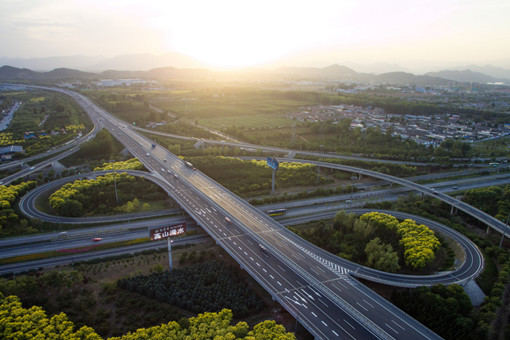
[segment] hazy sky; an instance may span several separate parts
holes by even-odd
[[[180,52],[215,66],[247,66],[270,62],[282,57],[293,57],[295,66],[315,65],[322,66],[349,61],[364,64],[380,62],[397,64],[411,68],[417,65],[488,63],[496,65],[510,65],[510,0],[316,0],[312,1],[262,0],[161,0],[0,0],[0,56],[29,58],[36,57],[82,55],[110,57],[130,53],[150,53],[159,54],[171,51]]]

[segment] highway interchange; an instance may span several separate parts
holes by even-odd
[[[438,336],[356,281],[348,274],[354,272],[361,277],[369,274],[362,272],[362,268],[350,269],[346,263],[304,241],[264,214],[236,196],[198,171],[185,166],[179,158],[159,146],[151,147],[153,142],[133,131],[127,123],[120,121],[92,103],[86,97],[71,91],[59,90],[72,96],[89,114],[95,125],[100,124],[106,128],[160,180],[160,184],[169,194],[191,217],[277,300],[315,336],[322,339],[339,338],[366,339],[371,338],[406,339],[411,337],[432,339]],[[446,201],[450,197],[411,182],[404,182],[399,179],[383,177],[384,179],[408,186]],[[350,171],[378,178],[382,175],[361,169],[346,167]],[[494,229],[503,230],[502,226],[488,219]],[[268,253],[260,252],[260,244],[269,249]],[[468,209],[455,201],[450,201],[460,209]],[[476,212],[476,217],[488,218]]]
[[[330,266],[341,268],[352,275],[376,282],[405,287],[415,287],[424,285],[462,283],[477,276],[483,268],[484,263],[482,254],[476,246],[464,236],[437,222],[412,215],[394,212],[401,219],[413,219],[422,224],[429,226],[454,240],[462,246],[465,256],[463,263],[455,271],[429,276],[417,276],[412,278],[405,275],[391,274],[360,266],[332,255],[316,247],[313,256],[321,254],[320,261],[327,261]],[[27,216],[51,222],[77,224],[89,223],[112,222],[119,220],[118,216],[108,216],[92,218],[74,218],[49,215],[39,211],[36,207],[37,197],[43,193],[51,190],[55,190],[65,182],[69,182],[84,177],[98,176],[114,171],[101,171],[90,174],[75,175],[44,184],[31,191],[22,198],[19,205],[22,212]],[[61,249],[65,239],[56,237],[59,242],[45,243],[36,247],[21,245],[17,248],[0,250],[0,257],[14,256],[45,251]],[[108,233],[110,242],[146,237],[147,229],[140,230],[140,221],[120,230],[108,228]],[[316,202],[321,202],[321,199],[310,199],[305,201],[289,202],[283,206],[280,202],[279,207],[294,208],[296,212],[309,213],[307,217],[302,218],[300,223],[316,219],[316,215],[324,209],[317,209]],[[99,229],[95,228],[86,232],[88,238],[74,239],[67,244],[67,248],[77,247],[90,245],[92,236],[99,233]],[[152,221],[144,221],[141,225],[169,225],[183,222],[183,217],[174,217],[167,219]],[[120,219],[131,219],[175,213],[176,209],[155,213],[146,213],[128,216],[122,215]],[[162,184],[160,178],[144,171],[126,171],[129,175],[141,176],[156,183]],[[342,209],[342,206],[326,206],[327,210],[335,212]],[[275,206],[266,206],[262,210],[273,209]],[[7,246],[6,241],[0,241],[0,246]],[[41,236],[33,236],[36,240],[41,241]],[[302,209],[309,206],[313,208],[309,211]],[[352,208],[348,211],[359,211],[366,212],[366,210],[353,210]],[[350,197],[350,195],[341,195],[340,197]],[[24,237],[25,241],[31,237]],[[112,232],[117,233],[112,237]],[[66,233],[66,238],[71,238]],[[79,234],[75,230],[73,234]],[[385,196],[386,201],[389,196]],[[314,247],[309,244],[309,248]],[[51,239],[52,235],[47,236]]]

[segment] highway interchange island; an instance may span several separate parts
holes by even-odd
[[[79,144],[93,138],[99,129],[107,129],[132,155],[140,160],[149,172],[127,171],[131,175],[144,177],[161,187],[180,207],[159,213],[159,219],[136,221],[140,218],[156,217],[158,213],[135,214],[131,216],[122,216],[120,220],[133,219],[130,223],[108,228],[85,228],[66,232],[65,238],[42,234],[0,240],[0,255],[3,257],[58,249],[64,242],[70,247],[79,247],[90,241],[90,236],[106,232],[115,236],[115,240],[135,238],[148,234],[147,227],[185,222],[188,217],[198,228],[202,228],[220,246],[302,325],[317,339],[439,339],[439,336],[362,284],[359,279],[395,286],[412,288],[437,284],[466,284],[480,275],[484,268],[484,257],[478,247],[465,236],[437,222],[417,216],[380,210],[401,219],[410,218],[450,237],[462,248],[463,260],[454,270],[430,275],[407,275],[387,273],[353,263],[332,254],[304,240],[286,228],[284,219],[274,220],[261,210],[285,207],[290,212],[286,218],[292,218],[291,211],[309,208],[313,212],[299,218],[301,222],[332,216],[332,211],[347,208],[358,215],[375,209],[357,209],[357,199],[345,200],[324,210],[323,206],[315,203],[290,203],[267,206],[260,209],[254,207],[158,144],[139,133],[132,125],[117,118],[96,105],[86,96],[69,90],[27,86],[27,87],[61,92],[72,97],[87,113],[94,124],[94,128],[90,134],[65,146],[65,152],[49,157],[34,166],[3,179],[4,186],[16,179],[36,171],[77,150]],[[407,180],[355,167],[323,162],[303,161],[325,168],[340,170],[385,181],[399,187],[385,191],[385,197],[396,199],[402,190],[410,190],[438,199],[484,223],[488,227],[502,234],[510,234],[505,223],[447,194],[448,188],[426,186]],[[24,196],[20,202],[20,209],[26,216],[54,223],[76,224],[120,222],[118,216],[90,218],[69,218],[50,215],[39,211],[35,202],[38,196],[84,176],[99,176],[107,172],[98,172],[67,177],[39,186]],[[107,252],[41,260],[0,266],[0,273],[21,272],[30,269],[84,260],[96,256],[103,257],[123,250],[111,250]],[[205,143],[258,148],[270,152],[293,154],[293,150],[222,141],[203,140]],[[147,245],[137,245],[141,249],[167,246],[164,241]],[[187,216],[162,217],[180,210],[184,210]],[[508,177],[502,173],[495,181],[508,182]],[[298,159],[281,157],[279,161],[302,162]],[[196,235],[189,242],[199,242],[203,236]]]

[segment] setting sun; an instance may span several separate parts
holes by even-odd
[[[176,6],[172,4],[165,14],[159,14],[160,18],[157,24],[165,33],[168,44],[173,49],[184,54],[189,55],[205,63],[216,66],[231,68],[261,64],[300,50],[310,43],[310,33],[322,29],[321,25],[315,23],[313,27],[307,26],[307,8],[296,4],[278,3],[264,1],[248,6],[244,2],[228,1],[215,2],[201,3],[201,7],[198,11],[196,4],[187,2],[179,5],[179,13],[187,13],[179,16],[172,14]]]

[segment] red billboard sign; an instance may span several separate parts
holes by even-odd
[[[150,236],[152,241],[159,240],[166,238],[180,235],[185,233],[186,231],[186,223],[179,223],[181,224],[176,224],[168,226],[157,228],[150,230]]]

